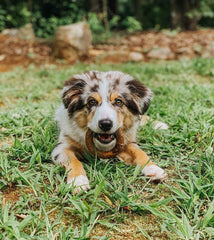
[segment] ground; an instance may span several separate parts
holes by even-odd
[[[92,46],[87,57],[77,60],[87,64],[92,63],[118,63],[132,61],[143,61],[147,62],[154,59],[165,60],[176,60],[181,59],[185,60],[200,57],[210,58],[214,57],[214,29],[205,29],[203,30],[180,32],[164,30],[159,32],[152,31],[144,32],[140,32],[136,34],[129,35],[125,35],[116,34],[106,42],[102,44],[97,43]],[[31,64],[35,64],[37,66],[44,65],[47,67],[51,64],[56,64],[59,66],[66,66],[76,63],[74,62],[70,63],[64,60],[56,59],[53,54],[53,41],[51,40],[38,39],[34,42],[6,36],[0,34],[0,70],[1,72],[10,70],[17,66],[27,67]]]
[[[71,239],[199,239],[213,239],[214,233],[214,220],[213,216],[214,206],[214,174],[213,167],[214,161],[213,154],[214,120],[213,116],[214,102],[214,59],[195,59],[154,63],[135,63],[131,62],[118,65],[114,64],[78,64],[62,68],[53,64],[37,66],[32,64],[25,68],[20,67],[0,74],[0,105],[1,109],[0,118],[0,187],[1,191],[0,202],[0,239],[58,239],[62,240]],[[131,74],[151,88],[154,94],[152,104],[147,114],[152,118],[169,124],[169,129],[164,131],[160,130],[154,131],[151,122],[138,130],[138,144],[158,165],[166,170],[168,177],[165,183],[155,185],[139,173],[141,169],[128,166],[116,159],[106,160],[99,160],[87,157],[84,165],[91,184],[91,190],[75,195],[65,182],[66,174],[62,168],[53,164],[50,155],[53,148],[57,141],[58,130],[53,119],[54,112],[60,101],[59,95],[64,81],[72,74],[95,69],[103,71],[118,70]]]

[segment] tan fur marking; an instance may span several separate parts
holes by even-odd
[[[153,165],[155,164],[151,161],[149,161],[149,159],[145,152],[138,148],[139,147],[135,144],[129,143],[125,148],[124,152],[120,153],[118,156],[118,158],[122,160],[128,164],[136,166],[137,165],[139,165],[143,167],[146,165],[149,166],[149,165]]]
[[[77,177],[81,175],[86,176],[86,173],[81,162],[77,159],[74,153],[69,149],[65,149],[64,151],[68,158],[68,163],[65,167],[68,172],[67,178],[67,182],[70,182],[72,178]]]
[[[134,117],[132,113],[130,111],[129,112],[127,108],[125,108],[124,111],[123,115],[124,114],[123,126],[123,130],[126,131],[132,127],[134,121]]]
[[[117,114],[117,120],[120,126],[121,126],[124,120],[124,117],[122,112],[118,111]]]
[[[92,113],[91,111],[87,117],[87,123],[91,123],[95,112],[93,110]]]
[[[113,104],[115,100],[115,99],[119,97],[119,96],[116,92],[112,92],[110,96],[110,100]]]
[[[74,118],[74,119],[79,127],[82,128],[86,128],[87,126],[87,114],[85,113],[85,109],[82,109],[84,110],[75,113]]]
[[[99,105],[102,103],[102,98],[100,94],[99,93],[95,93],[90,96],[92,97],[97,101]]]

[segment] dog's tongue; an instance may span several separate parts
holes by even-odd
[[[112,135],[110,134],[100,134],[99,137],[102,141],[108,141],[112,140]]]

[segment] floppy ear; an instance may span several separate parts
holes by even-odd
[[[66,109],[68,109],[69,115],[71,117],[75,111],[80,110],[84,107],[84,102],[81,96],[84,91],[84,87],[85,87],[86,83],[85,81],[81,79],[77,79],[73,77],[74,78],[72,78],[65,82],[64,87],[62,94],[62,101]]]
[[[126,84],[131,94],[128,98],[127,102],[127,106],[134,114],[138,114],[142,115],[148,110],[152,96],[152,91],[139,81],[135,79],[132,80],[127,82]]]

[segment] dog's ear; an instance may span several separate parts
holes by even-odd
[[[68,80],[64,83],[64,87],[62,93],[62,101],[66,109],[68,109],[69,115],[72,116],[75,111],[80,110],[84,107],[84,102],[81,96],[83,94],[86,83],[83,79],[77,79],[73,77],[72,78]]]
[[[139,81],[135,79],[128,81],[126,84],[131,94],[128,98],[127,103],[127,107],[135,114],[140,114],[142,115],[148,110],[152,96],[152,91]]]

